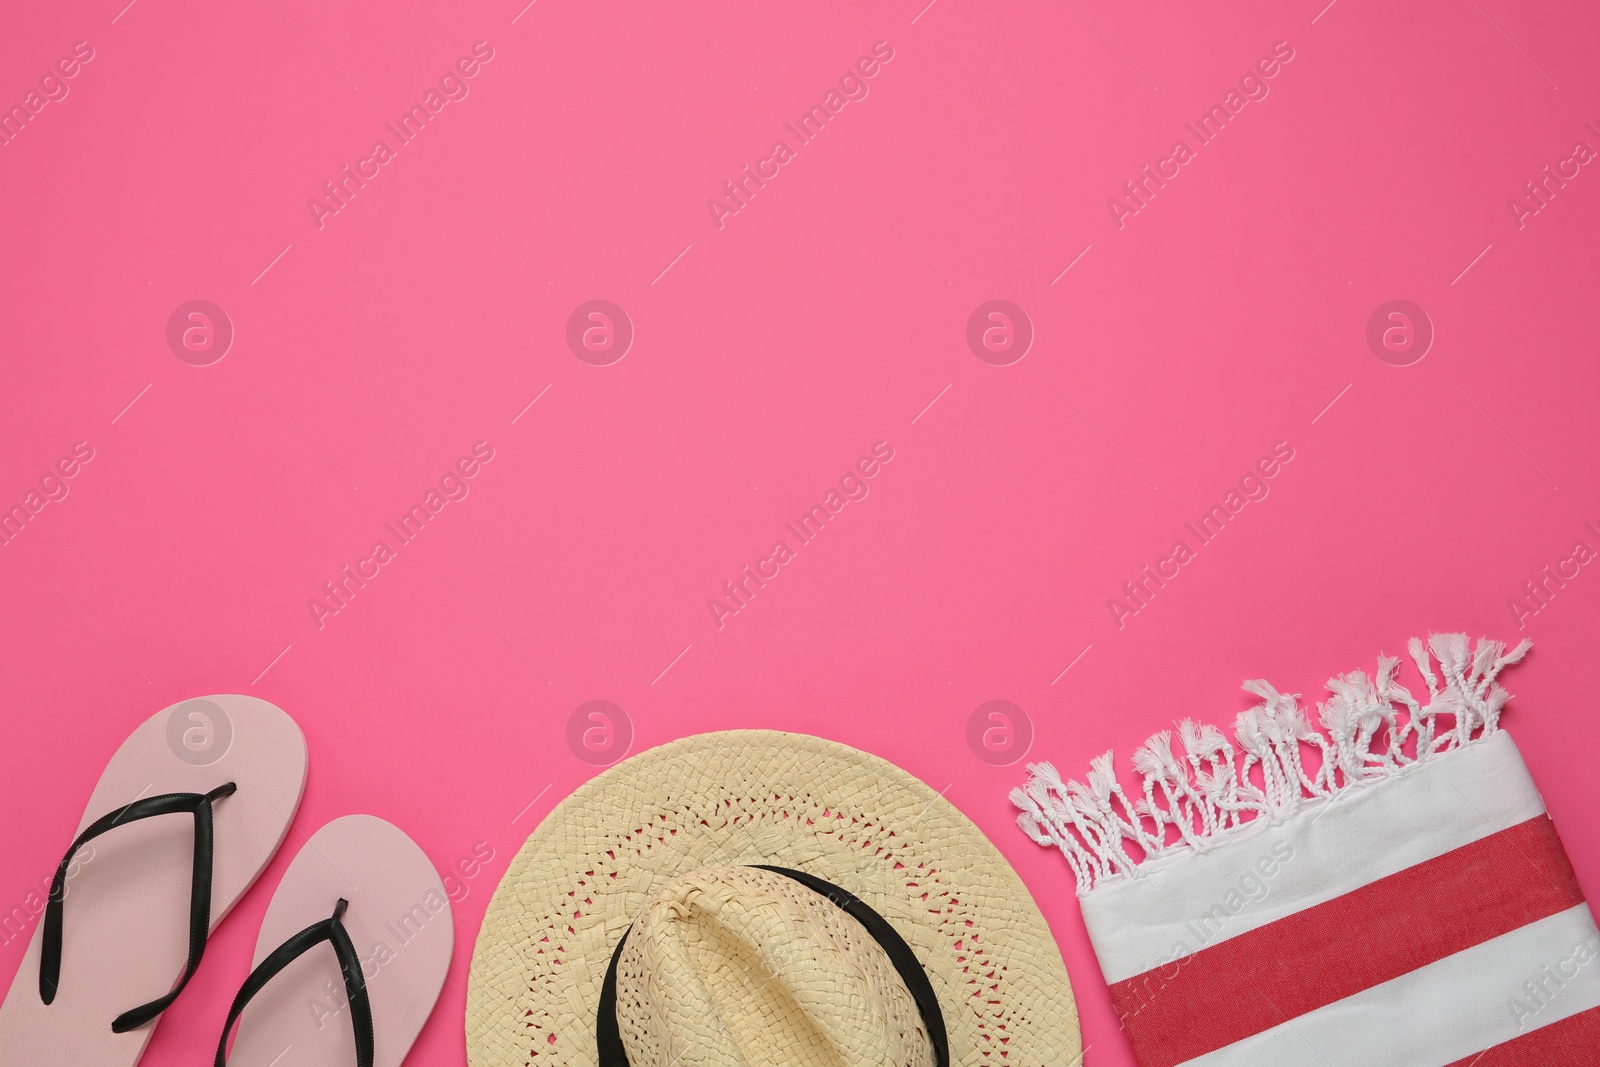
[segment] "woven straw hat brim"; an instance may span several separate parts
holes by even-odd
[[[926,784],[882,759],[831,741],[784,732],[743,730],[693,736],[638,754],[605,771],[567,797],[541,822],[517,854],[490,902],[471,962],[465,1033],[470,1067],[595,1067],[595,1011],[611,953],[648,897],[667,882],[698,868],[761,863],[803,870],[850,890],[893,924],[924,965],[945,1017],[952,1067],[1069,1067],[1079,1061],[1081,1038],[1068,976],[1047,924],[1026,888],[999,852],[965,816]]]

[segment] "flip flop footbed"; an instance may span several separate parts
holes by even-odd
[[[330,917],[341,897],[349,902],[341,921],[360,960],[373,1018],[376,1067],[399,1067],[434,1008],[450,965],[455,935],[448,894],[430,859],[402,830],[372,815],[351,815],[332,821],[313,834],[291,863],[266,910],[252,968],[299,931]],[[293,961],[256,994],[240,1016],[236,1038],[227,1059],[229,1067],[268,1067],[275,1063],[300,1067],[356,1067],[356,1046],[344,981],[332,946],[324,942]]]
[[[110,1027],[117,1015],[166,994],[183,974],[188,955],[194,843],[194,817],[173,813],[116,827],[83,846],[70,870],[65,892],[60,984],[52,1005],[43,1004],[39,987],[43,926],[41,918],[0,1010],[0,1064],[71,1064],[75,1067],[126,1067],[137,1062],[154,1029],[152,1024],[118,1035]],[[171,793],[205,793],[231,780],[238,790],[213,802],[213,874],[210,921],[213,929],[256,879],[282,843],[303,794],[307,767],[306,741],[296,723],[274,704],[247,696],[219,695],[183,701],[154,715],[135,730],[113,756],[94,791],[73,838],[94,821],[136,800]],[[63,839],[56,863],[72,841]]]

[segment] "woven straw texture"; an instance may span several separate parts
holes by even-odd
[[[617,1019],[631,1067],[708,1067],[741,1062],[742,1050],[793,1050],[782,1059],[819,1067],[833,1063],[933,1067],[933,1057],[918,1008],[883,949],[857,921],[828,899],[786,876],[748,867],[720,867],[695,870],[657,891],[633,923],[617,971]]]
[[[730,873],[701,870],[764,863],[807,871],[854,893],[895,926],[923,964],[942,1008],[954,1067],[1070,1067],[1079,1062],[1080,1036],[1068,978],[1049,929],[1028,892],[998,851],[963,814],[916,778],[876,757],[823,739],[771,731],[733,731],[686,738],[631,757],[585,784],[553,810],[520,849],[489,905],[473,956],[467,997],[466,1034],[470,1067],[594,1067],[595,1021],[601,983],[618,940],[650,905],[637,947],[631,935],[619,973],[619,1024],[638,1067],[669,1045],[677,1066],[924,1064],[927,1054],[918,1019],[906,1020],[895,975],[862,970],[836,976],[837,992],[876,987],[874,1034],[829,1044],[828,1031],[847,1016],[807,1012],[802,997],[820,997],[815,962],[824,953],[866,953],[850,939],[865,936],[828,918],[778,938],[755,931],[778,920],[743,910],[721,929],[705,915],[693,931],[652,932],[656,907],[693,887],[727,889]],[[816,908],[791,893],[775,913]],[[751,887],[775,902],[784,891],[764,881]],[[663,996],[693,980],[703,983],[692,995]],[[665,971],[673,954],[692,973]]]

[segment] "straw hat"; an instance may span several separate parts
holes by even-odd
[[[745,1064],[928,1067],[1070,1067],[1079,1061],[1080,1035],[1068,978],[1048,926],[1022,883],[997,850],[967,818],[923,782],[877,757],[815,737],[771,731],[733,731],[688,737],[631,757],[583,785],[545,817],[514,859],[488,907],[471,964],[466,1032],[470,1067],[549,1067],[625,1063],[633,1067],[732,1067]]]

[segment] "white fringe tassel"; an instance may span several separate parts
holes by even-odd
[[[1141,862],[1190,849],[1203,851],[1259,817],[1277,822],[1297,812],[1304,801],[1335,797],[1357,784],[1399,775],[1409,767],[1493,734],[1509,694],[1496,680],[1502,669],[1521,660],[1532,645],[1526,639],[1507,653],[1504,643],[1481,638],[1469,653],[1467,635],[1457,633],[1410,639],[1409,652],[1429,688],[1426,705],[1395,680],[1401,659],[1380,654],[1375,677],[1358,670],[1328,681],[1332,698],[1318,706],[1321,731],[1313,729],[1292,694],[1280,693],[1264,680],[1247,681],[1243,687],[1263,700],[1235,721],[1236,749],[1219,729],[1185,719],[1176,727],[1182,755],[1173,750],[1171,730],[1158,732],[1134,753],[1133,766],[1143,777],[1141,796],[1130,798],[1116,779],[1111,751],[1091,761],[1087,784],[1064,780],[1050,762],[1029,764],[1026,784],[1011,791],[1021,829],[1038,844],[1060,848],[1071,866],[1080,896],[1108,877],[1139,877]],[[1308,772],[1301,753],[1314,747],[1320,755],[1315,773]],[[1250,772],[1259,764],[1262,785],[1255,785]],[[1143,853],[1137,859],[1126,850],[1130,841]],[[1380,732],[1385,743],[1373,748]]]

